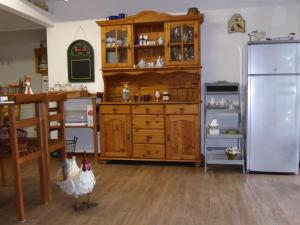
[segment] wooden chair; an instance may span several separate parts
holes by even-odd
[[[65,124],[64,109],[64,102],[66,99],[66,93],[46,93],[45,103],[43,109],[44,126],[43,128],[45,131],[45,137],[49,137],[43,141],[45,141],[44,145],[47,152],[46,162],[47,168],[50,168],[51,157],[51,153],[55,151],[59,150],[61,154],[61,158],[63,161],[66,157],[67,159],[66,140]],[[51,183],[50,170],[47,174],[48,176],[47,181],[49,182],[48,186],[51,187]],[[52,192],[49,188],[48,195],[48,200],[51,201],[52,199]]]
[[[8,105],[0,105],[0,125],[1,125],[5,124],[8,120]],[[18,121],[20,117],[20,106],[18,105],[17,104],[15,108],[16,110],[16,115]]]
[[[12,161],[13,167],[14,181],[16,200],[17,212],[19,221],[25,221],[25,216],[24,203],[22,186],[21,177],[21,165],[29,161],[33,160],[38,159],[39,167],[40,184],[41,194],[42,199],[43,203],[47,203],[48,201],[49,182],[47,173],[49,172],[46,166],[46,157],[47,153],[44,148],[45,138],[43,126],[43,114],[44,106],[45,94],[30,95],[20,94],[16,94],[14,97],[15,104],[8,106],[9,123],[10,131],[10,144]],[[34,116],[30,118],[22,119],[17,120],[16,113],[16,107],[24,104],[34,104],[35,110]],[[32,127],[36,127],[36,138],[26,138],[26,140],[20,140],[17,135],[18,129],[21,128]]]
[[[2,183],[3,187],[7,186],[6,170],[5,161],[4,162],[5,158],[2,156],[0,156],[0,163],[1,171]]]

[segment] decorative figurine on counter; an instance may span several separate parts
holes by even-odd
[[[159,45],[163,45],[163,37],[162,39],[161,35],[157,41]]]
[[[218,135],[220,134],[219,127],[219,125],[217,119],[213,119],[211,123],[209,125],[209,134]]]
[[[252,31],[248,35],[250,39],[250,41],[259,41],[263,39],[264,37],[265,39],[266,34],[266,33],[267,32],[263,31],[258,32],[257,28],[256,30]]]
[[[122,94],[122,101],[124,102],[128,102],[129,100],[129,95],[128,82],[125,82],[123,87]]]
[[[158,102],[160,98],[160,94],[161,95],[159,90],[156,90],[154,95],[156,100],[156,102]]]
[[[24,78],[24,85],[25,91],[24,89],[24,94],[33,94],[33,92],[31,86],[31,75],[29,74],[27,75],[25,75]]]
[[[155,66],[158,67],[163,67],[164,63],[160,55],[156,61],[156,62]]]
[[[225,101],[223,97],[222,96],[220,103],[219,103],[221,107],[222,107],[226,106],[227,102]]]
[[[208,102],[208,107],[212,108],[215,107],[216,103],[215,99],[213,96]]]

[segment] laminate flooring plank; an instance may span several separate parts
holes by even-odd
[[[296,225],[300,224],[300,176],[288,175],[260,174],[242,174],[239,167],[211,166],[206,174],[203,168],[196,168],[191,164],[182,165],[147,163],[123,163],[93,164],[93,170],[97,180],[96,186],[91,196],[91,200],[98,203],[97,207],[77,212],[73,210],[72,206],[75,202],[75,198],[62,192],[56,184],[57,178],[57,171],[61,162],[52,158],[51,169],[53,199],[50,203],[45,205],[41,203],[39,193],[39,176],[35,168],[36,162],[29,163],[22,166],[22,184],[23,182],[26,219],[25,225],[110,225]],[[12,174],[7,173],[8,187],[0,187],[0,225],[16,224],[17,217],[14,199],[14,192]],[[10,162],[6,171],[11,171]]]

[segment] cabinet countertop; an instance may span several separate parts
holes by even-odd
[[[150,104],[200,104],[200,102],[192,101],[160,101],[158,102],[154,101],[151,101],[147,102],[102,102],[97,104],[100,105],[136,105],[147,104],[145,105]]]

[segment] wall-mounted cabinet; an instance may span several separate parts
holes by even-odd
[[[35,50],[34,48],[35,62],[35,72],[44,75],[48,75],[48,71],[47,54],[47,49],[45,48],[36,48]]]
[[[201,68],[200,59],[200,26],[203,21],[203,14],[195,15],[172,15],[150,11],[146,11],[123,19],[97,22],[101,29],[102,67],[104,83],[104,100],[100,106],[101,153],[100,160],[142,160],[161,161],[194,162],[198,164],[201,162],[200,151],[200,72]],[[129,91],[126,102],[122,101],[122,94],[125,81]],[[157,91],[161,92],[159,96],[154,96]],[[169,96],[164,99],[163,94]]]

